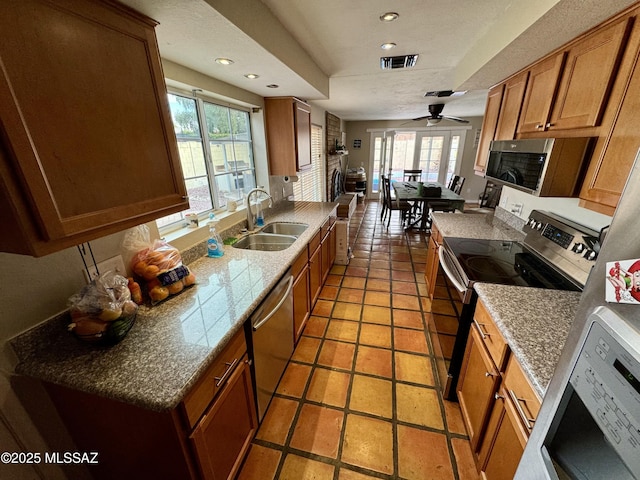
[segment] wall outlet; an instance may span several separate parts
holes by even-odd
[[[126,270],[123,259],[121,255],[118,255],[98,263],[97,264],[97,270],[95,265],[88,265],[88,270],[83,270],[86,281],[89,283],[94,279],[98,277],[99,273],[102,274],[108,271],[112,271],[124,277],[127,276]]]

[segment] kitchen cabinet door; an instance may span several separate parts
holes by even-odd
[[[258,425],[249,365],[245,356],[240,364],[229,378],[220,395],[206,412],[191,436],[203,478],[209,480],[233,479],[238,471],[255,433]]]
[[[330,271],[334,261],[335,257],[335,224],[333,224],[329,229],[322,242],[322,282],[324,283]]]
[[[309,275],[310,269],[306,263],[303,269],[294,282],[293,287],[293,301],[294,343],[296,343],[302,334],[307,321],[310,315],[310,308]]]
[[[323,283],[322,249],[320,245],[309,258],[309,269],[310,277],[309,282],[310,288],[311,308],[312,310],[319,296]]]
[[[599,125],[610,93],[629,33],[631,20],[628,16],[614,23],[593,33],[577,43],[568,50],[563,72],[548,130],[556,130],[595,126]]]
[[[0,28],[3,32],[0,54],[3,67],[0,76],[0,180],[5,186],[0,194],[0,208],[5,232],[0,242],[1,250],[39,256],[186,209],[188,201],[169,110],[164,81],[154,30],[155,22],[115,3],[80,0],[60,1],[26,0],[0,3]]]
[[[435,290],[439,264],[438,251],[438,245],[432,230],[432,234],[429,239],[429,244],[427,254],[425,269],[425,280],[427,285],[427,289],[430,299],[433,301]]]
[[[494,140],[500,111],[504,88],[504,84],[500,84],[489,90],[481,132],[474,167],[475,174],[484,175],[489,153],[490,143]]]
[[[458,398],[462,414],[469,436],[472,448],[475,452],[481,439],[494,399],[500,379],[500,375],[485,348],[481,336],[474,324],[471,329],[462,366],[457,390]]]
[[[511,140],[515,138],[519,118],[528,78],[529,72],[525,71],[506,81],[504,87],[500,112],[494,137],[495,140]]]
[[[274,98],[265,98],[265,116],[269,163],[271,175],[286,176],[292,176],[311,165],[311,133],[310,106],[295,97],[276,97]]]
[[[640,147],[640,130],[638,126],[640,119],[640,46],[634,45],[635,51],[633,69],[626,85],[623,99],[610,130],[605,134],[599,137],[580,192],[580,206],[587,208],[609,215],[613,215],[630,172],[636,155]]]
[[[546,129],[551,109],[559,81],[561,71],[564,64],[565,52],[560,52],[544,60],[530,68],[528,81],[519,122],[518,133],[524,133],[544,131]]]

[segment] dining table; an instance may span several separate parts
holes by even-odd
[[[421,230],[428,230],[430,203],[437,203],[439,208],[445,207],[446,210],[455,210],[464,211],[465,199],[443,185],[437,182],[423,182],[393,181],[392,186],[395,192],[396,199],[399,201],[406,201],[414,204],[418,203],[420,207],[419,210],[420,214],[407,225],[407,228],[413,228],[417,227]],[[435,190],[427,187],[440,187],[440,196],[420,194],[419,183],[423,183],[423,193]]]

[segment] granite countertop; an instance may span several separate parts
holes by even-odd
[[[469,213],[433,213],[433,221],[443,237],[470,238],[478,239],[523,241],[525,235],[505,222],[497,218],[493,214]]]
[[[539,396],[543,398],[553,374],[566,340],[576,312],[581,293],[575,292],[502,285],[477,283],[474,288],[485,305]]]
[[[268,222],[287,221],[308,223],[309,227],[292,246],[282,251],[272,252],[244,250],[227,247],[222,258],[202,257],[188,265],[197,278],[196,285],[153,307],[140,307],[134,326],[123,341],[112,347],[99,347],[81,342],[66,330],[68,319],[60,317],[43,323],[16,337],[11,342],[18,358],[17,373],[157,411],[174,408],[260,303],[310,241],[327,217],[336,211],[337,203],[303,202],[286,202],[268,216]]]

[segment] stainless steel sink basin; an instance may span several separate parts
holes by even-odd
[[[297,237],[290,235],[275,234],[259,232],[260,233],[251,234],[237,241],[233,246],[235,248],[251,250],[270,251],[280,251],[285,249],[292,245],[297,239]]]
[[[308,228],[308,224],[301,223],[287,222],[274,222],[269,224],[261,230],[264,233],[271,233],[276,234],[298,236],[304,232]]]

